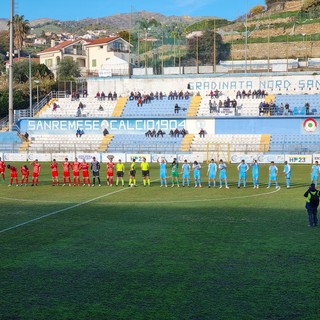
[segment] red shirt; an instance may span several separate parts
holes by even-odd
[[[57,172],[58,170],[58,163],[54,162],[50,164],[50,169],[51,167],[52,172]]]
[[[40,169],[41,165],[38,163],[34,163],[33,166],[33,173],[39,174],[40,173]]]
[[[82,162],[84,163],[80,163],[82,164],[80,165],[83,172],[87,171],[85,172],[87,172],[89,168],[89,164],[85,162]]]
[[[73,172],[79,172],[80,168],[80,164],[81,166],[80,162],[75,161],[74,163],[73,161],[72,168]]]
[[[29,170],[23,166],[22,168],[21,166],[21,172],[23,176],[29,176]]]
[[[114,165],[114,163],[113,162],[109,162],[108,164],[107,162],[107,173],[113,173]]]
[[[0,161],[0,172],[4,172],[5,170],[5,165],[4,161]]]
[[[65,172],[69,172],[71,165],[68,161],[66,161],[62,164],[63,166],[63,171]]]

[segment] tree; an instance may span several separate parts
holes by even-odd
[[[58,78],[61,80],[73,80],[73,79],[81,76],[79,64],[71,58],[70,58],[66,57],[68,58],[63,58],[60,62],[58,69]]]
[[[30,30],[30,28],[29,21],[24,19],[24,15],[20,16],[19,15],[15,15],[13,19],[14,42],[14,48],[18,51],[18,57],[20,57],[20,52],[23,45],[23,42]],[[8,23],[9,29],[10,27],[10,20]]]
[[[6,55],[6,54],[9,50],[9,32],[5,30],[1,31],[0,32],[0,53]]]
[[[214,37],[216,37],[216,62],[227,57],[229,54],[226,46],[223,44],[221,34],[216,33],[212,30],[203,31],[201,36],[195,36],[187,40],[187,59],[195,59],[197,55],[197,49],[198,51],[198,56],[200,64],[213,64],[214,50]]]
[[[305,0],[302,6],[301,11],[308,14],[312,18],[318,18],[320,15],[320,0]]]
[[[128,31],[124,30],[122,32],[121,30],[118,34],[121,38],[128,42],[129,42],[129,36],[131,39],[131,36]]]

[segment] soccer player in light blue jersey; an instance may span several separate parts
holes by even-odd
[[[160,187],[164,187],[163,186],[167,187],[167,165],[165,159],[161,159],[160,164]]]
[[[181,170],[182,178],[182,187],[186,187],[185,186],[187,182],[187,186],[190,187],[190,164],[188,164],[187,160],[184,160],[184,163],[182,165],[182,172]]]
[[[254,160],[254,161],[251,165],[252,171],[253,187],[253,188],[257,188],[258,190],[259,186],[259,170],[260,166],[258,162],[256,161],[258,160]]]
[[[237,167],[237,168],[239,172],[238,184],[238,188],[240,188],[241,184],[241,181],[243,181],[243,186],[246,187],[247,171],[249,170],[249,166],[245,163],[245,160],[241,160],[241,162]]]
[[[223,161],[222,158],[219,162],[218,168],[219,170],[220,189],[222,188],[223,184],[223,179],[225,183],[225,188],[229,189],[227,181],[227,174],[226,170],[227,166],[226,165]]]
[[[319,171],[320,169],[318,161],[315,161],[315,164],[312,166],[311,171],[311,183],[314,183],[316,187],[318,185]]]
[[[213,186],[216,187],[216,179],[217,165],[214,160],[215,159],[211,159],[211,161],[208,166],[207,177],[208,175],[208,188],[211,188],[211,182],[213,182]]]
[[[194,178],[195,187],[196,189],[199,185],[200,189],[202,187],[201,182],[201,174],[200,169],[201,171],[201,165],[196,161],[195,160],[193,164]]]
[[[283,172],[285,175],[286,181],[286,185],[287,189],[290,188],[291,171],[291,166],[286,160],[284,163],[284,168]]]
[[[267,188],[270,188],[272,182],[276,182],[275,183],[276,188],[279,188],[277,179],[278,173],[278,168],[275,166],[274,161],[271,161],[271,165],[269,167],[269,180]]]

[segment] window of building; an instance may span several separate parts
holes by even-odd
[[[45,61],[45,65],[48,67],[52,67],[52,59],[46,59]]]
[[[92,67],[96,67],[97,65],[96,59],[93,59],[92,62]]]

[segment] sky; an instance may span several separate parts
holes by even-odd
[[[41,18],[50,18],[58,20],[80,20],[86,18],[96,18],[108,16],[119,13],[129,13],[132,5],[132,12],[142,11],[142,10],[161,13],[167,16],[172,15],[185,16],[214,16],[233,20],[246,13],[246,8],[250,9],[258,4],[265,5],[265,0],[117,0],[56,0],[52,1],[46,0],[14,0],[15,14],[22,15],[29,21]],[[10,4],[12,0],[0,0],[0,18],[10,19]]]

